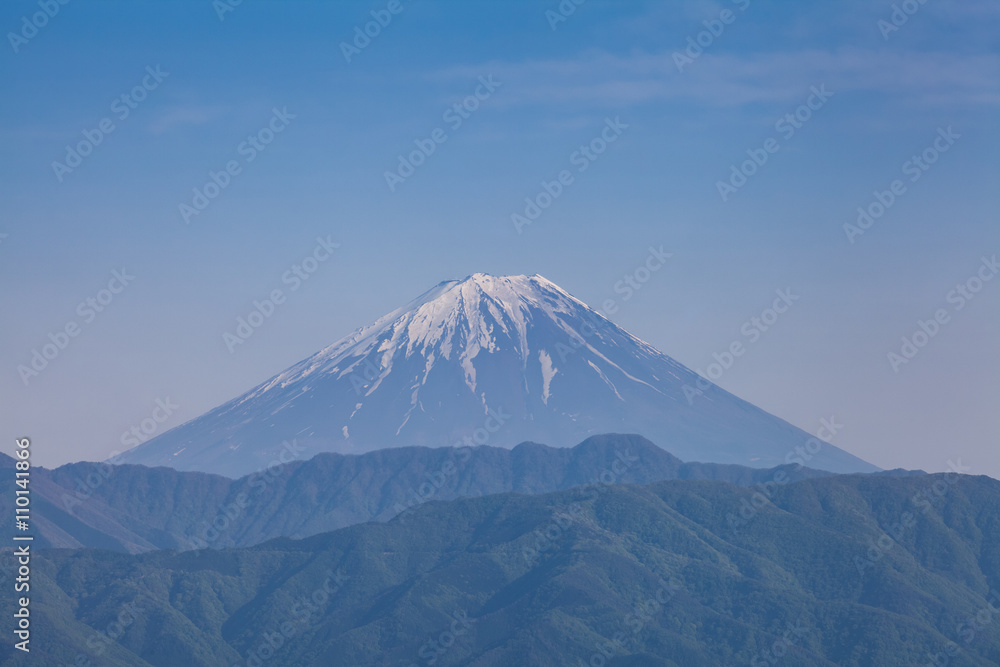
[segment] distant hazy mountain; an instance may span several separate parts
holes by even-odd
[[[235,480],[209,474],[140,466],[75,463],[52,470],[33,470],[35,546],[64,548],[93,547],[133,553],[155,549],[249,546],[278,537],[305,537],[372,520],[385,521],[430,501],[513,492],[535,494],[570,488],[603,479],[607,482],[640,484],[675,478],[718,480],[746,486],[778,479],[783,482],[831,474],[793,465],[770,471],[723,464],[685,463],[639,436],[609,435],[593,437],[573,448],[554,448],[526,442],[510,450],[486,446],[466,449],[399,448],[354,455],[324,454]],[[14,516],[13,476],[9,477],[9,492],[0,495],[0,514]],[[0,465],[12,466],[13,460],[0,453]]]
[[[541,276],[495,277],[476,273],[464,280],[443,282],[414,301],[310,357],[241,396],[126,453],[123,462],[209,472],[234,477],[250,474],[278,457],[288,441],[295,440],[311,455],[322,452],[354,453],[399,446],[445,446],[472,442],[508,447],[527,440],[568,447],[598,433],[639,433],[683,459],[737,464],[766,468],[784,464],[811,439],[809,434],[706,382],[692,371],[627,332]],[[869,472],[877,468],[831,445],[823,444],[807,465],[836,472]]]
[[[682,481],[580,488],[539,496],[510,494],[421,505],[407,520],[360,525],[300,541],[280,539],[250,549],[130,555],[98,550],[37,552],[32,561],[32,627],[37,638],[30,656],[14,655],[10,639],[0,646],[4,664],[205,666],[450,665],[616,666],[819,665],[997,665],[1000,655],[1000,482],[989,478],[946,475],[911,477],[848,475],[812,479],[775,487],[770,500],[736,525],[728,518],[753,501],[752,490],[722,483]],[[14,595],[0,597],[0,613],[12,618]],[[15,563],[8,550],[0,559],[2,572],[11,572]]]

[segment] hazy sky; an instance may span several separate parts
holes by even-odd
[[[968,472],[1000,477],[1000,279],[988,262],[999,253],[1000,6],[990,0],[932,1],[894,20],[892,2],[562,2],[527,2],[364,2],[71,0],[66,4],[9,0],[2,5],[0,140],[2,328],[0,332],[0,422],[5,452],[18,436],[31,436],[38,465],[107,458],[131,427],[165,430],[218,405],[440,282],[480,271],[497,274],[540,273],[593,306],[618,298],[617,323],[703,374],[735,340],[747,349],[717,380],[722,387],[813,433],[830,417],[843,426],[833,443],[880,466],[945,470],[959,460]],[[222,337],[276,288],[287,298],[232,354]],[[627,302],[614,285],[644,262],[651,246],[674,254]],[[573,179],[521,234],[511,221],[565,172]],[[781,288],[800,298],[757,338],[747,335]],[[318,237],[341,245],[303,281],[294,272],[316,249]],[[435,149],[411,172],[399,162],[418,147]],[[49,343],[47,365],[35,376],[24,371]],[[861,206],[880,216],[851,232]],[[913,356],[893,369],[888,354]]]

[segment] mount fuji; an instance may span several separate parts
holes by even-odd
[[[125,453],[115,461],[209,472],[235,477],[258,471],[275,461],[327,452],[348,454],[399,446],[465,446],[485,444],[509,447],[528,440],[555,446],[570,446],[599,433],[639,433],[684,460],[772,467],[793,461],[834,472],[871,472],[877,468],[730,394],[621,328],[540,275],[496,277],[478,273],[461,280],[444,281],[400,309],[355,332],[234,399]]]

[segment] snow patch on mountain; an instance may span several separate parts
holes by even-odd
[[[546,350],[539,350],[539,360],[541,367],[543,383],[542,388],[542,401],[547,405],[550,394],[551,382],[557,371],[553,365],[552,360]]]

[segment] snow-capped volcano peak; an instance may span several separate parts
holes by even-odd
[[[495,276],[477,272],[463,279],[442,282],[402,307],[351,334],[237,398],[127,453],[125,461],[237,475],[255,470],[274,456],[284,440],[295,439],[312,451],[357,452],[402,445],[443,446],[466,443],[510,446],[529,440],[560,446],[571,446],[596,433],[639,432],[684,459],[763,465],[783,464],[786,453],[810,439],[807,434],[698,378],[693,372],[625,331],[541,275]],[[834,470],[861,470],[867,465],[830,445],[816,462]],[[702,391],[693,402],[685,387]]]
[[[369,369],[374,365],[379,371],[364,395],[371,394],[396,365],[417,356],[425,360],[423,384],[436,362],[457,361],[463,370],[466,384],[472,392],[476,391],[476,358],[483,354],[492,354],[502,350],[512,353],[519,361],[522,369],[528,364],[531,353],[529,330],[537,320],[546,320],[565,334],[567,344],[581,337],[572,324],[583,317],[610,325],[608,321],[550,281],[539,275],[494,276],[483,273],[475,273],[463,279],[442,282],[405,306],[383,317],[276,377],[271,381],[283,385],[316,373],[335,373],[339,377],[354,374],[361,365]]]

